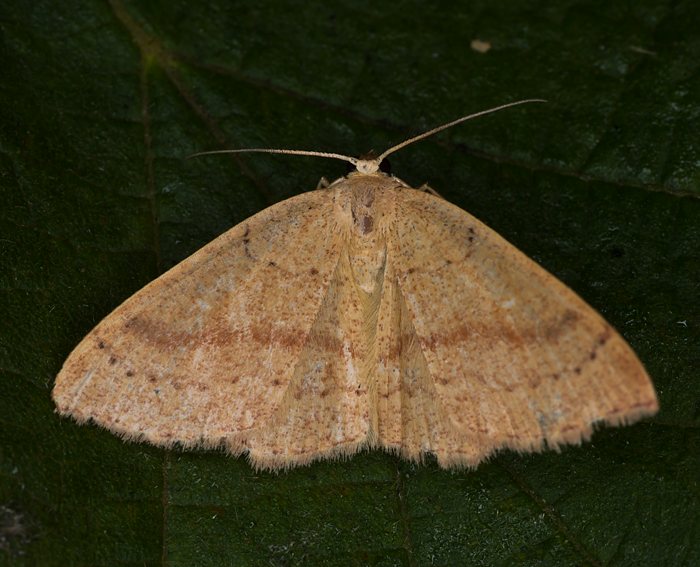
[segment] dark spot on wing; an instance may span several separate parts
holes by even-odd
[[[581,317],[579,313],[573,310],[567,309],[558,320],[549,325],[544,331],[544,335],[547,340],[552,342],[557,341],[559,337],[563,334],[578,321]]]
[[[243,241],[245,253],[246,256],[251,259],[255,259],[254,258],[250,252],[249,249],[250,237],[249,239],[250,230],[249,226],[246,226],[245,231],[243,235]]]

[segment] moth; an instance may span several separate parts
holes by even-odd
[[[401,143],[373,159],[295,150],[247,150],[332,157],[350,161],[357,170],[321,189],[304,193],[265,209],[229,230],[132,296],[97,325],[71,353],[57,377],[52,396],[59,412],[80,422],[91,421],[127,439],[146,441],[162,447],[222,447],[233,455],[246,454],[255,468],[279,470],[325,458],[351,455],[364,448],[380,448],[416,461],[432,453],[441,467],[473,467],[498,450],[537,451],[587,441],[597,424],[620,425],[654,414],[659,407],[653,385],[638,358],[622,337],[576,294],[475,217],[435,195],[418,190],[378,169],[384,157],[408,144],[470,118],[529,101],[519,101],[462,118]]]

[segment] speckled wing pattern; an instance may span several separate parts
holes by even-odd
[[[334,272],[343,242],[318,237],[332,231],[333,218],[327,214],[333,195],[319,191],[306,193],[268,208],[225,233],[128,299],[85,337],[68,358],[56,380],[53,396],[59,411],[82,421],[89,419],[125,437],[146,440],[158,445],[209,446],[226,445],[234,453],[245,449],[239,436],[269,421],[285,395]]]
[[[537,451],[587,439],[596,423],[622,424],[657,411],[654,389],[640,362],[621,337],[575,294],[484,225],[459,208],[386,175],[354,173],[323,190],[309,192],[276,205],[241,223],[141,290],[100,323],[75,349],[58,375],[53,395],[59,411],[82,421],[90,419],[127,438],[141,439],[163,446],[222,446],[234,454],[247,453],[254,467],[279,470],[321,458],[353,454],[364,447],[379,447],[416,460],[433,453],[442,467],[474,466],[500,448]]]
[[[422,192],[406,189],[397,202],[397,218],[409,220],[397,222],[388,250],[396,271],[394,300],[401,325],[395,358],[401,369],[403,397],[412,387],[419,390],[421,412],[412,407],[404,433],[419,430],[422,447],[435,454],[441,466],[473,466],[501,447],[524,451],[538,451],[588,439],[595,424],[620,425],[656,413],[658,405],[653,386],[638,358],[618,333],[572,291],[482,223],[450,203]],[[395,433],[390,444],[411,457],[417,458],[415,443],[399,442]]]

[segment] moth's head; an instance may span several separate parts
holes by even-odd
[[[358,159],[357,163],[355,164],[357,172],[365,174],[373,174],[378,172],[380,168],[380,163],[376,160],[368,160]]]
[[[382,156],[378,156],[373,150],[371,150],[357,158],[350,172],[355,171],[362,174],[372,175],[373,174],[383,174],[390,175],[391,170],[389,161]]]

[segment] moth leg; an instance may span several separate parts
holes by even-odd
[[[428,185],[428,183],[425,183],[418,188],[419,191],[423,191],[438,197],[444,199],[438,192]]]
[[[330,181],[329,183],[328,179],[324,176],[319,179],[319,180],[316,187],[317,190],[322,189],[327,189],[330,185]]]

